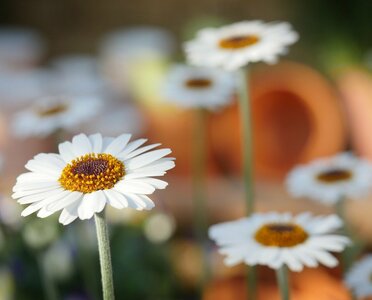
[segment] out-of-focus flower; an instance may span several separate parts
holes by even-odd
[[[93,117],[97,115],[103,103],[99,98],[88,96],[75,97],[59,96],[42,98],[25,109],[17,113],[14,117],[12,124],[14,134],[19,137],[39,136],[42,137],[52,134],[58,129],[75,130],[81,123],[89,121]]]
[[[286,181],[287,187],[290,193],[296,197],[306,197],[327,204],[333,204],[341,200],[346,197],[354,199],[365,196],[372,190],[372,164],[365,160],[357,158],[350,153],[343,153],[332,157],[315,160],[306,165],[300,165],[294,168],[288,175]]]
[[[11,198],[4,195],[0,195],[0,217],[1,223],[2,223],[11,228],[17,230],[20,228],[23,222],[23,218],[20,215],[22,210],[18,204],[12,199]]]
[[[59,154],[51,153],[47,154],[43,153],[37,155],[24,166],[30,171],[19,176],[16,184],[13,188],[13,198],[18,200],[19,204],[31,204],[22,212],[22,216],[27,216],[37,211],[37,216],[43,218],[47,217],[58,211],[62,210],[59,221],[66,226],[78,217],[83,220],[92,218],[94,214],[102,211],[107,204],[119,209],[129,207],[139,210],[149,210],[154,207],[154,203],[147,195],[151,194],[157,189],[163,189],[167,186],[167,182],[152,177],[164,176],[166,171],[173,168],[175,164],[172,157],[164,157],[170,153],[171,149],[162,149],[152,150],[160,145],[154,144],[141,147],[147,140],[141,139],[130,142],[131,134],[123,134],[115,138],[103,137],[99,134],[89,135],[81,134],[73,137],[72,142],[66,142],[59,144]]]
[[[180,64],[172,67],[167,78],[163,97],[173,104],[188,108],[198,107],[202,108],[213,109],[226,105],[231,101],[235,88],[235,83],[234,76],[230,73],[213,68],[192,67]]]
[[[33,219],[26,223],[23,229],[22,234],[24,240],[29,247],[39,250],[47,247],[51,244],[58,238],[59,234],[58,224],[54,218],[46,222],[42,220],[38,219]]]
[[[175,230],[176,225],[173,217],[167,214],[163,213],[155,213],[150,216],[145,222],[144,227],[144,232],[147,239],[154,243],[161,243],[167,241],[171,237]]]
[[[285,22],[269,23],[264,23],[261,21],[244,21],[218,28],[207,28],[199,31],[195,39],[190,41],[185,44],[185,49],[188,60],[192,65],[211,67],[221,67],[230,71],[235,70],[248,64],[249,63],[263,61],[270,64],[276,63],[279,55],[286,54],[288,46],[294,43],[298,40],[298,34],[292,28],[290,24]]]
[[[114,100],[110,101],[106,101],[103,109],[101,109],[100,114],[94,118],[94,122],[86,123],[82,125],[81,129],[88,134],[98,132],[108,136],[116,136],[123,132],[131,132],[134,136],[138,136],[142,134],[145,130],[146,124],[145,118],[141,110],[136,106],[132,104],[128,103],[120,103],[117,101]]]
[[[73,259],[71,251],[67,244],[62,241],[58,241],[46,250],[43,256],[43,263],[45,270],[46,274],[54,279],[59,280],[63,280],[67,278],[72,274],[74,266],[73,265]]]
[[[209,229],[209,236],[217,243],[220,248],[220,253],[226,255],[225,263],[230,266],[236,265],[242,262],[248,265],[265,265],[276,270],[286,264],[290,270],[298,272],[302,271],[304,267],[317,267],[320,263],[330,267],[335,267],[338,263],[337,259],[329,252],[342,252],[350,242],[349,238],[331,233],[342,227],[342,220],[335,215],[314,217],[309,213],[302,213],[294,217],[289,213],[267,213],[265,214],[255,214],[251,217],[231,222],[214,225]]]
[[[44,69],[37,69],[21,71],[19,70],[10,70],[4,69],[0,71],[0,98],[1,108],[13,108],[23,104],[28,103],[37,98],[40,98],[48,92],[48,86],[50,75],[51,75],[49,71]]]
[[[66,94],[76,96],[98,95],[102,95],[105,91],[106,84],[100,72],[97,59],[92,56],[86,55],[68,55],[59,57],[51,62],[52,70],[52,76],[50,82],[50,89],[55,94]]]
[[[0,267],[0,299],[5,300],[13,300],[14,298],[15,290],[14,292],[15,286],[13,276],[11,272],[5,267]]]
[[[8,28],[4,27],[0,29],[0,65],[2,69],[7,68],[16,69],[27,68],[35,65],[39,63],[43,54],[44,54],[45,48],[44,42],[39,34],[32,29],[11,27]]]
[[[100,54],[103,71],[115,89],[125,95],[129,92],[141,99],[145,99],[150,100],[160,94],[159,87],[163,78],[168,60],[174,49],[174,38],[169,32],[161,28],[153,27],[135,27],[116,31],[106,36],[102,42]]]
[[[372,275],[372,255],[367,255],[353,265],[346,275],[344,281],[346,285],[358,298],[364,298],[362,297],[372,296],[372,283],[371,279]]]

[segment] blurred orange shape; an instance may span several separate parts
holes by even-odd
[[[328,81],[319,73],[307,66],[292,62],[284,62],[277,65],[263,68],[253,74],[250,84],[251,89],[255,169],[258,176],[270,179],[281,178],[296,164],[308,161],[320,156],[326,156],[334,154],[344,149],[346,142],[346,132],[344,116],[336,92]],[[227,110],[224,114],[216,115],[213,119],[210,130],[214,150],[221,167],[234,172],[240,170],[241,162],[241,145],[239,115],[237,104]]]
[[[341,281],[331,276],[326,270],[319,268],[317,269],[307,269],[300,273],[292,273],[290,277],[290,283],[291,287],[290,292],[290,298],[293,300],[327,300],[331,299],[344,300],[348,300],[352,298],[346,288]],[[205,289],[203,300],[243,300],[247,299],[246,290],[246,281],[244,277],[234,277],[226,279],[214,281]],[[280,294],[273,275],[266,278],[260,278],[258,288],[257,300],[280,300]]]
[[[355,68],[344,72],[339,77],[337,81],[339,89],[342,95],[347,111],[347,115],[351,130],[351,136],[353,147],[358,154],[369,159],[372,159],[372,137],[371,133],[372,125],[372,77],[368,72]]]

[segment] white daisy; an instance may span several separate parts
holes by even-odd
[[[326,204],[334,204],[345,197],[353,199],[367,195],[370,191],[372,186],[372,167],[370,162],[356,157],[349,153],[342,153],[329,158],[315,160],[306,165],[301,165],[294,168],[288,175],[286,181],[287,187],[290,193],[296,197],[307,197],[311,199],[319,201]]]
[[[234,76],[230,73],[213,68],[192,67],[179,64],[172,67],[168,75],[165,87],[164,96],[168,101],[183,107],[199,107],[213,109],[226,104],[230,102],[235,88],[235,83]]]
[[[302,213],[294,217],[289,213],[273,213],[254,214],[250,217],[231,222],[219,224],[212,226],[209,231],[209,235],[220,247],[219,252],[227,256],[225,262],[228,266],[232,266],[242,262],[248,265],[265,265],[271,268],[277,269],[284,265],[288,266],[291,271],[301,271],[304,266],[309,267],[317,267],[319,263],[330,267],[334,267],[338,264],[337,260],[329,251],[341,252],[349,242],[349,238],[330,233],[342,227],[342,222],[340,218],[335,215],[314,217],[309,213]]]
[[[129,207],[139,210],[148,210],[154,208],[154,203],[147,195],[152,194],[157,189],[163,189],[167,186],[166,182],[152,177],[161,176],[174,166],[173,158],[166,157],[172,150],[166,149],[151,150],[160,145],[156,144],[141,147],[147,139],[141,139],[129,142],[131,135],[123,134],[116,138],[103,137],[99,134],[89,135],[80,134],[74,137],[71,142],[64,142],[59,145],[59,154],[38,154],[24,166],[31,172],[22,174],[17,178],[17,182],[13,189],[13,198],[18,199],[19,204],[31,204],[22,212],[22,216],[27,216],[37,211],[37,216],[43,218],[62,210],[59,220],[64,225],[69,224],[77,218],[84,219],[90,219],[94,214],[102,211],[107,203],[118,209]]]
[[[58,96],[54,97],[41,98],[24,110],[17,113],[14,117],[12,124],[14,134],[19,137],[39,136],[43,137],[53,133],[58,129],[72,130],[82,123],[89,120],[98,113],[102,105],[102,101],[97,98],[88,96],[84,97],[73,97]]]
[[[355,263],[352,267],[347,273],[344,280],[346,285],[349,289],[353,291],[358,298],[364,298],[362,297],[372,296],[372,255],[368,255],[359,261]]]
[[[267,63],[275,63],[280,55],[286,54],[288,46],[296,42],[299,37],[297,33],[293,31],[291,25],[285,22],[265,23],[261,21],[244,21],[217,28],[207,28],[198,32],[195,39],[186,43],[185,48],[188,60],[191,64],[199,66],[216,67],[221,67],[227,70],[234,70],[244,66],[251,62],[256,62],[263,61]]]

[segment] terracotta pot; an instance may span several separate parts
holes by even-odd
[[[294,300],[326,300],[330,299],[345,300],[352,299],[346,288],[339,279],[336,278],[327,273],[324,269],[319,268],[317,269],[308,269],[300,273],[292,273],[290,279],[291,288],[290,293],[290,298]],[[246,290],[246,281],[244,277],[235,277],[214,281],[207,287],[204,293],[203,300],[243,300],[247,299]],[[274,275],[268,276],[268,274],[265,276],[260,276],[258,291],[258,300],[280,300],[280,297]]]
[[[371,133],[372,125],[372,101],[371,103],[372,95],[372,78],[371,74],[363,70],[357,68],[353,68],[343,72],[337,79],[338,86],[343,98],[344,103],[347,109],[347,115],[351,130],[351,136],[353,149],[360,155],[372,160],[372,137]]]
[[[194,119],[195,115],[193,110],[183,110],[159,104],[157,108],[151,107],[144,108],[146,118],[148,127],[146,134],[149,138],[150,142],[161,142],[164,147],[168,147],[172,149],[172,156],[176,158],[176,168],[172,172],[173,175],[190,175],[192,166],[192,162]],[[209,139],[205,142],[207,149],[207,166],[208,174],[211,175],[216,174],[217,167],[213,155]],[[207,123],[209,118],[207,115]]]
[[[277,65],[263,68],[252,75],[251,88],[254,140],[254,147],[256,175],[266,178],[282,178],[295,164],[308,161],[320,156],[332,155],[345,148],[346,140],[346,133],[344,116],[335,91],[327,80],[320,74],[314,70],[304,65],[291,62],[285,62]],[[240,170],[241,162],[241,149],[239,114],[237,104],[223,114],[214,116],[210,131],[214,150],[219,163],[228,171],[236,172]]]

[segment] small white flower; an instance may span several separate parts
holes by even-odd
[[[329,267],[335,267],[338,263],[337,259],[329,252],[341,252],[350,241],[347,237],[331,234],[342,226],[342,222],[340,218],[335,215],[314,217],[309,213],[302,213],[294,217],[289,213],[273,213],[254,214],[250,217],[231,222],[214,225],[209,229],[209,236],[217,243],[220,248],[219,253],[226,255],[225,263],[230,266],[243,262],[248,265],[266,265],[273,269],[277,269],[284,265],[288,266],[291,271],[301,271],[304,267],[317,267],[319,263]]]
[[[141,147],[147,140],[141,139],[130,142],[131,134],[123,134],[116,138],[103,137],[99,134],[89,135],[81,134],[73,137],[72,142],[66,142],[59,144],[59,154],[45,153],[38,154],[24,166],[31,172],[22,174],[17,178],[17,182],[13,189],[13,198],[18,200],[19,204],[31,204],[22,212],[22,216],[26,216],[38,211],[37,216],[41,218],[47,217],[56,212],[62,210],[59,220],[64,225],[69,224],[77,218],[84,219],[90,219],[94,214],[102,211],[107,203],[118,209],[129,207],[139,210],[148,210],[154,208],[154,203],[147,195],[152,194],[157,189],[163,189],[167,186],[167,182],[152,177],[162,176],[175,165],[173,159],[165,156],[171,153],[171,149],[164,149],[152,150],[161,144],[154,144]]]
[[[287,187],[290,193],[296,197],[306,197],[331,205],[341,200],[345,197],[355,199],[366,195],[370,192],[372,185],[372,165],[367,161],[356,157],[349,153],[342,153],[329,158],[315,160],[306,165],[301,165],[294,168],[288,175],[286,181]]]
[[[364,298],[362,297],[372,296],[372,255],[368,255],[356,263],[352,267],[347,273],[344,280],[346,285],[349,289],[353,291],[358,298]]]
[[[268,63],[276,63],[279,55],[286,54],[288,46],[296,42],[299,37],[297,33],[293,31],[290,24],[285,22],[265,23],[261,21],[244,21],[217,28],[207,28],[198,32],[195,39],[185,44],[185,49],[189,63],[199,66],[214,67],[220,67],[231,71],[243,67],[249,63],[262,61]]]
[[[188,108],[197,107],[212,109],[228,104],[230,102],[235,89],[235,83],[234,76],[230,73],[222,71],[218,69],[212,68],[193,67],[179,64],[172,67],[167,77],[165,89],[165,98],[170,102],[180,106]]]
[[[58,129],[73,130],[82,123],[88,121],[98,113],[102,105],[102,101],[97,98],[88,96],[84,97],[71,97],[58,96],[54,97],[41,98],[24,110],[17,113],[14,117],[12,124],[14,134],[19,137],[24,137],[37,136],[44,137],[53,133]]]

